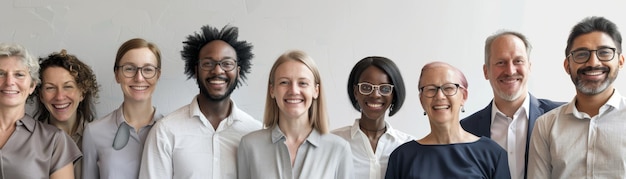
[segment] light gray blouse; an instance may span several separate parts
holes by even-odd
[[[122,179],[138,179],[144,142],[150,130],[157,120],[161,119],[164,116],[156,112],[150,124],[140,129],[138,134],[132,126],[127,124],[123,115],[123,110],[121,105],[120,107],[99,120],[95,120],[87,125],[83,133],[83,145],[82,149],[84,154],[83,161],[83,179],[95,179],[99,178]],[[116,136],[125,138],[116,140],[123,140],[127,139],[127,143],[118,150],[114,149],[113,144]],[[119,135],[122,131],[118,132],[118,128],[121,130],[127,130],[129,135]]]
[[[23,118],[17,121],[15,130],[0,151],[0,179],[4,179],[27,178],[31,179],[42,178],[49,178],[50,175],[68,164],[74,162],[81,157],[81,153],[71,137],[60,129],[54,126],[42,123],[34,119],[26,114]]]
[[[291,166],[290,156],[285,142],[286,138],[278,126],[270,129],[264,129],[253,132],[243,137],[239,145],[237,159],[237,163],[238,179],[245,179],[257,178],[261,179],[270,178],[283,179],[306,178],[321,178],[330,179],[332,178],[345,179],[353,178],[353,164],[352,155],[349,144],[344,140],[333,134],[320,134],[317,130],[313,130],[298,149],[293,166]]]

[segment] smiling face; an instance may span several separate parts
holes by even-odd
[[[361,120],[373,120],[384,119],[385,114],[391,105],[393,98],[393,91],[391,94],[384,96],[378,92],[379,88],[375,88],[373,92],[367,95],[361,94],[359,91],[359,87],[355,85],[353,94],[358,103],[361,108]],[[384,71],[375,66],[371,66],[366,69],[361,74],[358,80],[358,83],[366,82],[375,85],[387,84],[391,84],[390,78],[388,76]]]
[[[463,88],[459,88],[455,95],[448,96],[444,95],[441,90],[438,90],[434,96],[430,98],[420,92],[420,101],[424,110],[427,114],[431,123],[442,123],[451,122],[459,119],[459,112],[461,107],[467,98],[467,91]],[[461,84],[459,76],[457,73],[446,66],[437,66],[423,70],[420,79],[420,88],[426,86],[436,86],[438,87],[450,83]]]
[[[51,66],[44,70],[42,74],[42,85],[40,99],[46,108],[50,113],[53,119],[63,122],[71,120],[76,120],[76,112],[80,102],[82,102],[83,98],[82,90],[78,86],[74,78],[69,71],[61,67]]]
[[[15,57],[0,57],[0,108],[14,107],[18,107],[24,109],[27,97],[35,90],[35,86],[30,75],[29,70],[22,62]]]
[[[490,82],[495,97],[507,101],[524,100],[523,96],[527,93],[527,85],[528,75],[530,72],[530,63],[528,59],[528,55],[523,41],[516,36],[512,35],[503,35],[492,41],[489,62],[483,66],[484,76]]]
[[[160,76],[160,71],[161,70],[157,69],[155,76],[151,78],[147,79],[144,76],[140,71],[143,69],[137,69],[137,71],[133,77],[126,77],[123,73],[124,68],[120,67],[115,72],[115,76],[117,83],[119,83],[122,90],[124,94],[124,101],[142,101],[151,100],[151,97],[156,87],[158,80]],[[120,60],[118,66],[129,65],[136,67],[144,67],[149,66],[158,67],[157,59],[153,52],[147,48],[139,48],[127,51]]]
[[[274,73],[274,78],[273,83],[269,87],[269,91],[272,97],[276,102],[280,111],[279,118],[293,119],[305,117],[308,117],[308,113],[313,100],[317,98],[319,94],[319,90],[318,86],[315,82],[314,76],[310,69],[308,69],[306,65],[300,62],[293,60],[288,60],[277,67]]]
[[[196,77],[200,90],[200,94],[211,101],[221,101],[227,99],[236,87],[240,68],[237,67],[230,71],[224,71],[220,65],[216,65],[211,69],[207,71],[200,68],[201,65],[210,61],[217,62],[228,59],[237,60],[236,50],[226,42],[220,40],[216,40],[209,43],[202,48],[199,53],[199,62],[197,67],[196,65]]]
[[[601,93],[608,89],[612,94],[613,87],[612,83],[616,79],[619,70],[623,67],[624,57],[622,54],[616,54],[611,61],[599,61],[596,55],[596,51],[592,51],[590,58],[587,62],[581,64],[574,62],[569,58],[564,59],[564,67],[567,73],[569,74],[572,81],[575,85],[578,93],[588,95],[593,95]],[[603,47],[616,48],[615,44],[611,37],[602,32],[596,31],[576,37],[573,41],[571,51],[584,50],[596,50]]]

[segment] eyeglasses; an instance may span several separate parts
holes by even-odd
[[[431,98],[437,95],[438,92],[441,88],[442,93],[446,96],[451,96],[455,95],[458,91],[459,88],[464,88],[458,84],[454,83],[448,83],[441,86],[429,85],[419,88],[420,93],[426,97]]]
[[[361,93],[363,95],[367,95],[371,94],[375,90],[377,90],[379,94],[383,96],[387,96],[391,94],[393,90],[394,85],[389,84],[385,84],[375,85],[365,82],[362,82],[357,84],[358,85],[359,93]]]
[[[141,73],[145,79],[149,79],[155,77],[158,69],[160,68],[150,65],[145,66],[141,67],[137,67],[133,65],[127,64],[126,65],[116,66],[117,70],[121,68],[122,72],[123,75],[128,78],[134,78],[138,71],[141,71]]]
[[[220,61],[208,60],[201,60],[201,61],[199,65],[201,70],[209,71],[214,69],[216,65],[219,65],[223,71],[230,71],[234,70],[237,65],[237,62],[233,59],[225,59]]]
[[[614,58],[616,50],[616,48],[605,47],[594,50],[585,50],[583,49],[570,52],[569,58],[573,60],[575,63],[579,63],[580,64],[585,63],[590,59],[591,55],[592,52],[595,51],[595,54],[599,61],[601,61],[605,62],[610,61]]]

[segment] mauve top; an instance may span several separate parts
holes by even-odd
[[[44,178],[49,178],[50,175],[68,164],[72,163],[79,159],[82,155],[79,149],[72,139],[60,129],[52,125],[44,124],[33,119],[32,117],[26,115],[16,122],[16,128],[0,151],[0,179],[27,178],[31,179]]]

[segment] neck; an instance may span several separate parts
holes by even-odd
[[[422,139],[420,139],[420,143],[425,144],[443,144],[464,143],[474,141],[478,139],[477,137],[469,133],[462,129],[457,118],[456,120],[452,120],[449,123],[435,124],[431,121],[431,132],[427,136]]]
[[[49,123],[64,131],[69,135],[71,136],[75,131],[77,126],[76,127],[77,121],[76,116],[67,120],[68,121],[60,121],[51,116],[50,115]]]
[[[309,122],[308,115],[305,114],[300,117],[296,118],[291,118],[291,119],[284,117],[279,116],[279,122],[278,126],[284,134],[286,136],[287,140],[294,141],[304,141],[308,136],[313,129],[310,123]]]
[[[25,109],[24,106],[20,106],[22,107],[18,107],[6,109],[1,109],[0,112],[0,130],[5,131],[11,128],[15,127],[15,125],[16,121],[24,117],[25,113]]]
[[[577,91],[576,99],[576,103],[575,104],[577,109],[581,112],[583,112],[587,114],[592,117],[598,114],[599,112],[600,107],[604,105],[610,98],[613,94],[615,89],[611,86],[604,91],[598,94],[592,95],[587,95]]]
[[[494,97],[494,102],[498,110],[503,113],[508,117],[512,117],[515,113],[521,106],[528,95],[528,93],[524,92],[521,96],[516,99],[512,101],[508,101],[500,98],[498,97]]]
[[[386,127],[384,120],[384,116],[378,119],[368,119],[366,118],[362,115],[361,119],[359,121],[359,126],[361,130],[366,136],[371,137],[377,138],[385,132],[387,128]]]
[[[229,116],[231,111],[231,103],[230,98],[225,98],[224,100],[218,101],[214,101],[206,99],[204,96],[200,95],[199,94],[197,98],[200,110],[207,119],[210,122],[214,129],[217,129],[218,126],[221,121]]]
[[[150,100],[146,101],[133,101],[135,102],[128,101],[124,101],[123,106],[122,104],[124,118],[128,124],[132,126],[137,130],[144,126],[149,124],[152,120],[154,115],[155,109],[151,104]]]

